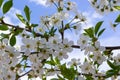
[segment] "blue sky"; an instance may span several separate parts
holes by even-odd
[[[92,7],[88,1],[89,0],[72,0],[75,1],[77,3],[79,11],[85,13],[86,13],[87,17],[88,18],[90,22],[89,21],[88,26],[95,25],[99,20],[103,20],[104,18],[104,22],[103,27],[106,27],[106,30],[103,37],[101,38],[106,37],[111,37],[109,36],[116,34],[114,35],[120,35],[119,33],[119,29],[117,26],[116,32],[113,31],[109,24],[110,21],[114,21],[119,12],[110,13],[105,15],[100,15],[96,13],[95,12],[94,8]],[[32,12],[31,17],[31,22],[38,23],[40,22],[40,16],[44,16],[52,14],[56,11],[54,6],[49,8],[47,7],[46,6],[44,0],[13,0],[14,2],[14,6],[13,6],[16,10],[20,10],[22,14],[23,12],[24,6],[27,5],[29,6]],[[115,34],[111,34],[112,33],[113,33]]]
[[[118,25],[115,32],[110,26],[110,21],[112,21],[113,22],[116,18],[116,14],[117,16],[120,12],[116,12],[103,15],[101,15],[95,12],[94,8],[92,7],[88,1],[89,0],[71,0],[77,2],[78,7],[79,11],[84,13],[88,20],[88,21],[87,25],[83,25],[86,27],[90,27],[94,25],[99,21],[104,20],[103,26],[101,26],[106,28],[106,29],[104,33],[100,38],[100,40],[102,44],[102,45],[113,46],[111,45],[117,46],[115,45],[119,46],[120,44],[120,26]],[[5,21],[9,23],[17,25],[24,26],[23,24],[19,22],[19,21],[15,15],[17,13],[23,14],[23,10],[25,5],[29,6],[29,7],[31,10],[32,11],[31,16],[31,22],[34,23],[38,23],[39,25],[40,21],[40,16],[44,16],[52,14],[56,11],[54,7],[50,7],[50,8],[46,6],[44,0],[43,1],[41,0],[13,0],[14,2],[13,8],[5,15],[6,17]],[[66,33],[66,37],[70,39],[71,40],[73,39],[69,31]],[[79,53],[80,51],[76,50],[78,51],[73,51],[73,53],[71,53],[71,56],[76,57],[74,54],[74,53]],[[79,37],[74,34],[72,34],[73,36],[77,37]],[[2,14],[0,10],[0,12],[0,17]],[[76,41],[75,39],[74,41]],[[80,54],[76,54],[78,55]]]

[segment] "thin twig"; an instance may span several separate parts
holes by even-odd
[[[120,49],[120,46],[106,46],[105,48],[108,50],[115,50]],[[78,48],[79,50],[80,46],[76,45],[72,45],[73,48]]]
[[[23,74],[18,77],[20,78],[26,75],[30,72],[32,71],[32,69]]]

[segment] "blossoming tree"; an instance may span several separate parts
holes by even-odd
[[[35,24],[30,22],[31,18],[31,11],[28,6],[25,6],[23,11],[25,15],[17,14],[16,15],[21,22],[26,26],[24,27],[18,26],[7,23],[4,21],[4,17],[6,13],[10,10],[13,4],[13,0],[0,0],[0,9],[2,10],[3,16],[0,16],[0,30],[2,31],[0,34],[0,80],[19,80],[24,76],[28,76],[28,79],[34,79],[38,77],[43,80],[46,80],[48,76],[52,76],[56,75],[55,78],[51,79],[52,80],[104,80],[108,78],[115,79],[120,75],[120,54],[119,54],[115,57],[113,57],[112,51],[120,48],[119,46],[115,46],[109,47],[100,45],[99,38],[105,30],[105,28],[102,29],[100,28],[104,21],[100,21],[97,23],[92,27],[85,29],[81,34],[80,31],[83,23],[85,23],[87,19],[86,18],[83,14],[78,11],[76,3],[69,0],[46,0],[46,4],[49,6],[55,6],[57,12],[49,16],[42,16],[40,20],[40,24]],[[120,0],[89,0],[90,4],[95,8],[98,13],[102,14],[112,12],[119,10],[120,10]],[[84,51],[85,58],[83,63],[80,62],[80,59],[73,58],[72,60],[68,62],[61,62],[69,57],[68,55],[72,52],[74,48],[80,49],[83,53]],[[75,43],[64,37],[66,35],[65,32],[69,30],[76,32],[78,36],[79,34],[79,39],[77,40],[77,44],[73,44]],[[103,62],[107,62],[107,65],[111,68],[105,72],[101,72],[99,69],[100,66],[103,65]],[[120,15],[118,15],[115,20],[113,24],[112,24],[114,28],[119,25],[120,21]],[[19,46],[21,47],[16,46],[16,41],[18,37],[20,37],[22,41],[22,45]],[[72,14],[73,16],[74,17],[70,20],[69,16]],[[7,31],[7,33],[5,32],[3,31]]]

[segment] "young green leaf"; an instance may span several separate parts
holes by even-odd
[[[6,34],[2,33],[1,32],[0,37],[9,39],[9,34]]]
[[[20,35],[18,34],[22,33],[23,30],[21,29],[16,29],[14,33],[14,35]]]
[[[54,78],[50,79],[53,80],[58,80],[60,79]]]
[[[5,2],[2,9],[3,13],[4,14],[8,12],[12,6],[13,5],[13,1],[12,0],[8,0],[10,1]]]
[[[104,77],[108,78],[114,75],[118,74],[119,71],[112,69],[110,71],[109,69],[106,73],[106,76]]]
[[[100,31],[99,30],[98,37],[105,31],[105,30],[105,28],[103,29]]]
[[[7,25],[0,25],[0,30],[5,31],[9,29]]]
[[[44,63],[55,66],[55,63],[51,61],[47,61]]]
[[[39,25],[37,24],[31,24],[32,27],[37,27]]]
[[[120,6],[114,6],[115,9],[120,10]]]
[[[30,20],[30,14],[31,14],[30,10],[28,6],[25,6],[24,11],[27,19],[29,23]]]
[[[83,30],[86,32],[89,37],[93,38],[94,36],[94,34],[93,27],[86,29]]]
[[[112,69],[116,69],[117,68],[113,63],[108,60],[107,59],[107,63]]]
[[[55,58],[55,63],[58,64],[60,64],[60,59],[59,61],[58,57]]]
[[[10,45],[13,46],[16,44],[16,39],[15,35],[12,35],[9,40]]]
[[[104,21],[101,21],[97,23],[95,27],[95,34],[96,36],[98,32],[103,22]]]
[[[18,14],[16,14],[16,15],[21,22],[25,24],[26,24],[26,21],[22,15]]]
[[[4,0],[0,0],[0,7],[1,7]]]
[[[65,77],[63,78],[67,78],[69,80],[74,80],[76,72],[77,71],[72,68],[68,68],[67,69],[66,64],[64,64],[60,66],[60,68],[61,74]]]
[[[116,18],[115,22],[120,23],[120,15],[118,15],[117,20]]]

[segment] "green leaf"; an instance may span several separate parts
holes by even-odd
[[[108,70],[106,73],[106,76],[104,77],[108,78],[114,75],[117,75],[119,71],[111,69],[112,70]]]
[[[9,40],[9,34],[7,34],[1,33],[0,35],[4,40],[4,38],[8,38]]]
[[[4,0],[0,0],[0,7],[1,7]]]
[[[64,64],[60,66],[60,68],[61,74],[65,77],[63,78],[67,78],[69,80],[74,80],[76,73],[77,73],[76,70],[75,70],[72,68],[68,68],[67,69],[66,64]]]
[[[59,61],[58,57],[55,58],[55,63],[58,64],[60,64],[60,59]]]
[[[17,29],[14,31],[14,35],[18,35],[24,31],[21,29]]]
[[[16,44],[16,39],[15,35],[12,35],[9,40],[10,45],[13,46]]]
[[[0,30],[5,31],[9,29],[7,25],[0,25]]]
[[[8,1],[4,4],[2,9],[3,13],[4,14],[8,12],[12,6],[13,5],[13,1],[11,0]]]
[[[18,14],[16,14],[16,15],[21,22],[25,24],[26,24],[26,21],[22,15]]]
[[[44,63],[55,66],[55,63],[51,61],[47,61]]]
[[[116,69],[117,68],[113,63],[108,60],[107,59],[107,63],[112,69]]]
[[[93,38],[94,36],[94,34],[93,27],[86,29],[83,30],[86,32],[89,37]]]
[[[117,20],[116,18],[115,22],[120,23],[120,15],[118,15]]]
[[[98,33],[98,38],[105,30],[105,28],[103,29]]]
[[[103,22],[104,21],[101,21],[97,23],[95,27],[95,36],[97,34]]]
[[[50,35],[53,36],[54,36],[55,33],[57,29],[54,29],[54,27],[52,27],[49,32]]]
[[[120,6],[114,6],[115,9],[120,10]]]
[[[32,27],[37,27],[39,25],[37,24],[31,24]]]
[[[86,80],[93,80],[93,77],[91,76],[86,76]]]
[[[60,79],[54,78],[50,79],[53,80],[58,80]]]
[[[24,10],[26,17],[29,23],[30,19],[30,12],[31,14],[29,7],[27,6],[25,6]]]

